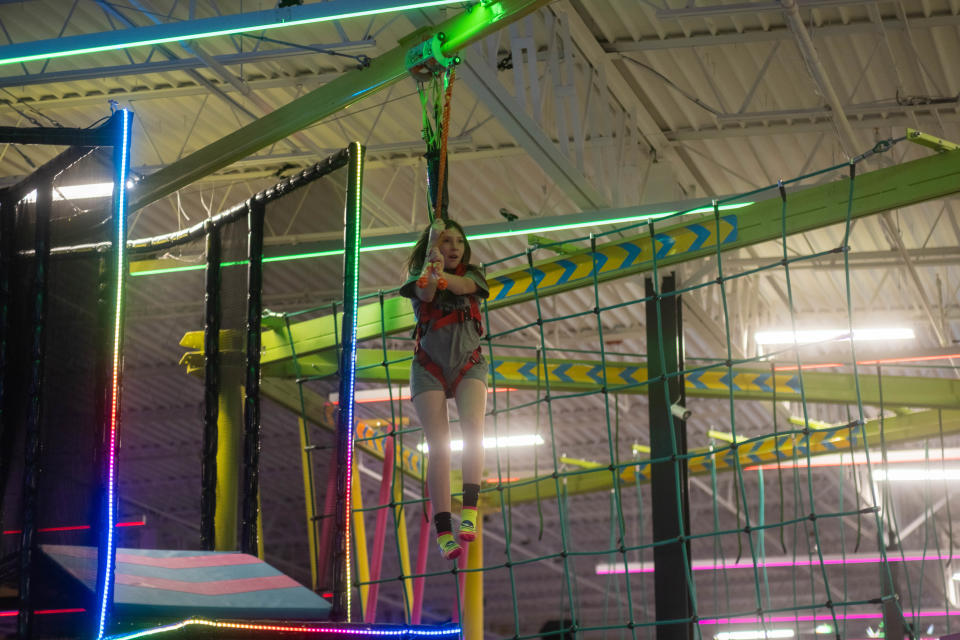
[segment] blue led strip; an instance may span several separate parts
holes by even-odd
[[[110,378],[110,395],[108,435],[105,519],[102,535],[105,539],[105,545],[101,544],[101,561],[103,570],[98,573],[101,581],[97,588],[100,601],[97,628],[97,639],[103,638],[108,616],[108,608],[111,603],[116,549],[114,533],[116,517],[116,465],[119,404],[120,356],[125,264],[127,199],[126,189],[129,167],[132,111],[120,109],[113,118],[119,118],[118,137],[114,144],[114,165],[116,172],[114,179],[113,206],[114,234],[112,245],[115,253],[115,307],[114,311],[112,368]]]
[[[335,619],[349,621],[351,617],[351,558],[350,549],[351,527],[351,493],[354,437],[354,406],[357,350],[356,341],[359,277],[359,258],[361,239],[362,166],[364,149],[357,141],[349,145],[349,174],[344,233],[344,303],[341,336],[343,336],[340,369],[337,463],[338,467],[337,498],[337,541],[334,551],[334,602],[332,615]]]

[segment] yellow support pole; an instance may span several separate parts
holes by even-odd
[[[411,617],[411,610],[413,599],[412,581],[408,576],[412,575],[409,545],[405,514],[403,504],[403,493],[401,484],[397,480],[396,473],[394,477],[393,495],[396,506],[394,507],[397,524],[397,542],[399,550],[402,574],[404,576],[403,585],[406,594],[405,603],[406,620],[409,624]]]
[[[907,139],[912,142],[932,149],[940,153],[960,150],[960,145],[911,128],[907,128]]]
[[[604,466],[599,463],[582,459],[569,457],[565,456],[561,456],[559,460],[563,464],[567,464],[583,468],[596,468],[602,466]]]
[[[361,583],[368,583],[370,578],[367,541],[365,527],[360,478],[355,458],[352,476],[352,488],[351,492],[352,498],[354,541],[354,546],[356,553],[356,568],[358,579],[360,583],[360,600],[362,608],[366,610],[369,585]]]
[[[257,535],[257,553],[260,560],[265,560],[265,547],[263,531],[263,519],[262,514],[261,489],[258,485],[257,498],[257,521],[256,525]]]
[[[307,448],[307,426],[302,417],[298,419],[302,470],[305,495],[306,518],[311,575],[311,589],[316,592],[318,588],[317,562],[318,546],[316,507],[312,465]]]
[[[218,432],[217,471],[214,545],[216,551],[235,551],[238,547],[238,510],[239,472],[242,463],[241,438],[243,395],[243,385],[233,380],[223,380],[218,403]]]
[[[464,640],[483,640],[484,636],[483,613],[483,551],[482,518],[478,518],[477,525],[477,538],[469,544],[464,604],[464,614],[461,623]]]

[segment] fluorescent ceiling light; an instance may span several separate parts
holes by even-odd
[[[772,629],[768,630],[752,630],[738,631],[720,632],[714,635],[714,640],[761,640],[767,638],[790,638],[794,637],[795,633],[793,629]]]
[[[848,340],[850,335],[849,329],[826,329],[824,330],[776,331],[763,331],[755,333],[755,342],[759,345],[805,344],[831,341]],[[902,340],[915,338],[914,331],[910,328],[874,328],[870,329],[853,329],[853,337],[854,341]]]
[[[833,634],[834,630],[831,624],[827,623],[823,623],[815,626],[815,634]]]
[[[960,480],[960,468],[936,469],[910,468],[890,468],[888,469],[878,469],[873,471],[872,475],[874,480],[878,481],[897,482],[926,481],[945,481]]]
[[[110,197],[113,192],[113,182],[108,183],[101,183],[61,186],[54,186],[53,191],[53,200],[57,201],[86,199]],[[22,199],[27,202],[36,202],[37,194],[36,190],[32,190]]]
[[[483,443],[484,449],[488,449],[542,445],[546,442],[544,440],[541,435],[528,434],[524,435],[508,436],[499,438],[489,437],[483,439]],[[462,451],[464,447],[464,440],[451,440],[451,451]],[[417,449],[422,452],[428,452],[428,447],[426,443],[417,445]]]

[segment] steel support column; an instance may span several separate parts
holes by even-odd
[[[679,295],[665,295],[675,291],[675,276],[663,277],[659,292],[650,278],[645,281],[647,301],[645,305],[650,377],[649,416],[651,458],[665,461],[652,463],[651,478],[652,512],[654,551],[654,581],[657,640],[689,640],[693,638],[691,586],[687,579],[691,571],[689,541],[689,495],[687,459],[678,457],[687,454],[686,423],[672,416],[671,405],[683,402],[682,365],[682,332]]]
[[[33,633],[35,604],[32,580],[36,572],[33,562],[37,544],[36,538],[38,507],[39,477],[42,471],[40,463],[41,447],[41,434],[45,364],[48,280],[50,251],[50,218],[52,206],[53,180],[51,176],[37,186],[37,197],[35,213],[34,276],[31,293],[32,301],[32,339],[29,357],[30,365],[30,379],[26,409],[24,471],[22,491],[19,578],[19,595],[18,638],[31,638]]]
[[[202,550],[211,550],[215,549],[215,529],[217,465],[219,397],[221,388],[220,361],[221,306],[220,301],[221,269],[221,237],[219,228],[212,228],[207,236],[206,243],[207,264],[205,277],[204,382],[204,427],[202,448],[200,540]]]

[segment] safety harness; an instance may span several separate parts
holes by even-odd
[[[418,321],[414,332],[415,346],[414,355],[423,368],[435,377],[442,385],[447,398],[453,398],[460,382],[468,370],[480,362],[481,354],[480,345],[475,349],[454,380],[449,384],[444,377],[442,368],[428,356],[425,350],[421,349],[420,340],[428,329],[435,330],[451,324],[468,322],[472,320],[479,336],[483,335],[482,319],[476,297],[471,294],[469,309],[463,308],[445,313],[431,302],[421,301],[418,312]],[[463,276],[466,272],[466,265],[459,264],[454,275]]]

